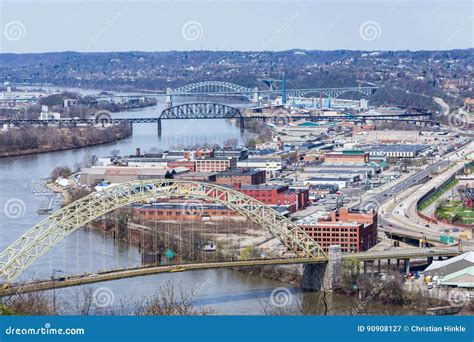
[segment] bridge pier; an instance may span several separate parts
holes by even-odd
[[[254,89],[252,95],[252,101],[250,102],[257,104],[259,103],[259,96],[258,87],[254,87]]]
[[[240,117],[240,124],[239,122],[240,132],[241,134],[244,133],[245,127],[245,121],[243,117]]]
[[[411,273],[410,272],[410,259],[404,259],[405,274]]]
[[[333,291],[336,284],[340,277],[341,271],[341,249],[339,245],[334,245],[329,247],[328,254],[328,261],[326,264],[322,263],[316,264],[304,264],[302,287],[305,290],[331,292]]]
[[[166,88],[165,103],[165,108],[168,109],[172,107],[173,106],[172,101],[172,94],[171,96],[172,89],[170,88]]]
[[[157,127],[158,137],[161,138],[162,132],[162,119],[159,118],[157,123]]]

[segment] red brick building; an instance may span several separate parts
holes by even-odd
[[[362,151],[350,150],[346,150],[348,151],[330,152],[326,153],[324,157],[324,161],[328,163],[369,163],[369,153]]]
[[[365,212],[351,211],[347,208],[341,208],[338,210],[330,213],[327,220],[320,219],[314,222],[307,222],[303,224],[299,223],[300,227],[306,231],[314,240],[320,244],[324,251],[328,251],[329,246],[334,245],[341,245],[341,252],[357,252],[367,250],[374,246],[377,242],[377,213],[373,212]]]
[[[234,184],[233,188],[238,190],[245,194],[254,198],[267,205],[274,205],[285,206],[292,213],[305,208],[309,205],[309,189],[291,189],[287,186],[281,185],[243,185],[239,186]]]
[[[235,184],[236,185],[257,185],[262,184],[266,182],[266,174],[265,170],[247,169],[238,168],[234,169],[221,172],[216,175],[216,184],[223,185],[227,185],[231,186]]]
[[[191,173],[196,171],[196,165],[195,161],[183,160],[176,160],[174,161],[169,161],[167,164],[168,168],[172,168],[185,167],[189,169]]]
[[[211,158],[199,159],[195,160],[196,169],[194,170],[197,172],[220,172],[237,167],[237,162],[236,158],[230,157],[221,157],[219,158]]]
[[[132,209],[133,217],[139,221],[146,222],[153,221],[164,221],[168,220],[175,221],[196,221],[194,222],[206,221],[233,220],[244,221],[247,219],[239,213],[219,204],[200,202],[188,202],[184,203],[168,202],[163,203],[155,203],[147,205],[133,206]]]

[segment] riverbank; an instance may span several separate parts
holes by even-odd
[[[71,197],[70,192],[66,189],[59,186],[53,182],[47,182],[46,184],[45,182],[45,187],[53,192],[61,194],[63,198],[65,204],[69,204],[71,201]]]
[[[6,131],[0,133],[0,158],[13,157],[42,153],[55,152],[59,151],[77,149],[111,143],[130,137],[133,132],[132,125],[127,123],[120,123],[122,124],[106,127],[77,127],[69,128],[47,127],[29,127],[11,128]]]

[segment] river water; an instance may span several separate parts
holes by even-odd
[[[110,144],[80,149],[0,159],[0,250],[4,250],[8,245],[31,227],[45,218],[36,212],[44,204],[45,198],[34,193],[31,186],[48,177],[55,167],[66,165],[72,168],[77,163],[82,162],[87,155],[105,156],[110,154],[110,150],[119,149],[121,154],[133,154],[138,146],[143,151],[148,151],[154,148],[165,149],[175,145],[191,145],[203,143],[222,143],[225,139],[233,138],[243,141],[239,128],[224,120],[171,120],[163,122],[162,139],[158,139],[156,124],[135,124],[132,137]],[[136,299],[154,293],[158,287],[169,281],[174,284],[181,284],[188,293],[197,293],[193,299],[197,304],[224,314],[262,314],[262,303],[267,300],[272,290],[278,287],[292,287],[292,285],[257,277],[226,269],[155,275],[114,281],[91,285],[95,288],[106,286],[113,294],[115,303],[132,297]],[[76,274],[139,265],[142,258],[137,248],[123,243],[114,243],[113,239],[103,236],[97,232],[79,229],[42,256],[17,279],[23,281],[48,278],[53,275]],[[118,117],[131,117],[156,116],[162,111],[162,105],[114,114]],[[74,289],[57,290],[66,294]],[[60,202],[54,206],[59,209]]]

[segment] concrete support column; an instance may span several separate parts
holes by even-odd
[[[258,103],[259,101],[259,96],[258,87],[254,87],[253,93],[252,96],[252,103]]]
[[[378,266],[377,264],[378,272],[379,274],[381,271],[381,260],[379,260],[381,259],[377,260]]]
[[[172,101],[172,94],[171,96],[172,89],[170,88],[166,88],[165,104],[165,108],[167,109],[173,106]]]
[[[397,259],[396,262],[396,269],[399,269],[400,263],[400,259]]]
[[[162,131],[162,119],[158,119],[157,128],[158,132],[158,136],[161,137]]]
[[[367,263],[365,260],[363,263],[363,270],[364,274],[367,274]]]
[[[322,291],[328,292],[332,292],[335,286],[337,281],[340,277],[341,269],[341,247],[338,245],[333,245],[328,248],[328,261],[324,275],[323,281],[322,285],[323,285]]]
[[[241,117],[240,120],[240,132],[243,133],[244,133],[245,125],[245,121],[243,117]]]
[[[388,272],[391,268],[391,259],[388,259],[387,262],[387,270]]]
[[[404,262],[405,274],[411,273],[410,272],[410,259],[405,259]]]

